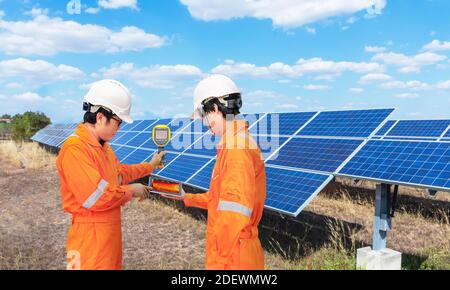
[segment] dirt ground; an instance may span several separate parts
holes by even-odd
[[[62,211],[59,189],[59,180],[55,170],[49,169],[39,170],[19,169],[0,159],[0,268],[19,269],[65,269],[65,246],[66,234],[71,221],[70,216]],[[183,226],[188,223],[192,224],[193,218],[155,200],[148,200],[140,203],[133,201],[122,210],[123,222],[123,238],[124,268],[133,269],[163,269],[178,268],[197,269],[203,267],[204,253],[204,223],[199,222],[199,227]]]
[[[65,246],[66,234],[71,221],[70,216],[62,211],[59,189],[59,179],[53,166],[43,169],[26,169],[14,166],[0,157],[0,269],[65,269]],[[265,213],[260,226],[260,235],[265,251],[267,268],[274,269],[297,268],[296,264],[318,250],[330,244],[339,245],[352,251],[357,247],[370,245],[372,237],[373,203],[373,193],[370,189],[348,194],[348,188],[342,185],[322,193],[294,220],[285,218],[276,214]],[[123,263],[125,269],[202,269],[204,264],[205,230],[205,217],[201,210],[186,210],[175,204],[168,204],[156,198],[141,202],[133,201],[122,209],[123,246]],[[435,201],[427,201],[421,193],[417,192],[402,197],[398,212],[393,223],[394,227],[389,236],[389,247],[402,252],[406,258],[420,258],[427,249],[450,249],[450,230],[448,219],[450,209],[447,194],[441,193]],[[450,266],[450,255],[447,262]]]

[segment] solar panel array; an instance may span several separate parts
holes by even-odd
[[[422,141],[386,140],[370,140],[342,169],[339,173],[339,175],[361,179],[368,179],[388,183],[405,185],[409,185],[447,191],[450,189],[450,142]]]
[[[336,173],[355,152],[375,131],[380,129],[388,116],[392,113],[392,109],[376,110],[280,113],[243,115],[250,125],[249,130],[260,147],[266,164],[267,190],[266,207],[287,214],[295,216],[327,185]],[[155,177],[181,182],[202,189],[208,190],[215,162],[216,146],[220,140],[209,133],[201,121],[180,118],[136,121],[132,124],[124,124],[110,143],[121,163],[134,164],[150,160],[157,148],[151,139],[151,129],[158,124],[168,124],[172,131],[172,141],[166,148],[166,167],[153,173]],[[73,123],[67,133],[73,133],[74,125]],[[36,141],[40,142],[40,135],[36,134]],[[47,128],[38,133],[44,133]]]
[[[76,124],[58,124],[54,125],[49,125],[43,129],[39,131],[31,138],[33,141],[41,143],[52,147],[59,148],[69,136],[73,133],[75,128],[76,128]]]

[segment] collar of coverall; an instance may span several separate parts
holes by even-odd
[[[75,133],[78,136],[89,144],[95,147],[102,147],[106,146],[107,143],[104,144],[104,146],[102,146],[92,133],[89,130],[86,126],[85,124],[81,123],[76,130]]]
[[[217,145],[217,149],[229,149],[235,147],[236,147],[235,137],[239,134],[247,134],[249,126],[248,122],[244,119],[237,119],[230,122],[229,121],[229,125],[224,128],[224,131],[222,137],[220,141]]]

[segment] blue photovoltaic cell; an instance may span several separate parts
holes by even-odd
[[[110,146],[115,153],[121,146],[116,145],[112,144],[110,144]]]
[[[382,138],[385,140],[408,140],[425,141],[436,141],[439,139],[437,138],[428,138],[410,137],[393,137],[387,136]]]
[[[120,131],[128,131],[135,126],[136,126],[136,124],[134,121],[132,124],[124,123],[120,126]]]
[[[127,132],[119,138],[118,138],[113,142],[116,144],[123,145],[127,143],[132,139],[137,136],[138,133],[136,132]]]
[[[347,159],[362,142],[359,140],[333,139],[300,138],[293,138],[278,152],[278,156],[275,156],[266,163],[271,164],[296,168],[328,172],[332,173]]]
[[[126,164],[137,164],[148,161],[150,160],[151,156],[155,151],[144,150],[142,149],[137,149],[125,158],[121,163]]]
[[[297,171],[266,167],[267,193],[265,206],[275,209],[294,216],[297,216],[300,211],[307,205],[307,201],[311,201],[315,194],[318,194],[320,189],[321,189],[331,180],[332,176],[330,175],[317,174]]]
[[[115,151],[115,153],[119,161],[122,162],[129,154],[135,150],[135,148],[128,147],[122,146],[122,147]]]
[[[378,141],[374,140],[368,142],[346,165],[339,173],[346,176],[359,177],[384,181],[388,182],[450,189],[450,143],[438,142],[393,141]]]
[[[138,131],[134,129],[135,127],[140,125],[143,121],[144,120],[134,120],[134,122],[130,125],[132,126],[128,127],[127,131]]]
[[[309,136],[321,136],[364,137],[369,137],[373,131],[377,129],[393,111],[393,109],[382,109],[380,110],[371,110],[349,111],[326,112],[322,112],[311,121],[298,135]]]
[[[253,137],[258,144],[261,151],[263,155],[263,158],[266,159],[276,151],[280,146],[286,142],[288,138],[287,137],[269,136],[253,136]]]
[[[446,138],[450,138],[450,128],[444,136]]]
[[[254,135],[293,135],[297,131],[317,113],[314,112],[309,112],[305,113],[278,113],[268,114],[257,123],[254,127],[250,129],[250,133]]]
[[[133,131],[147,131],[152,132],[149,130],[144,130],[146,129],[152,125],[156,120],[144,120],[138,124],[131,129]]]
[[[196,119],[198,120],[195,120],[188,126],[181,131],[179,132],[187,133],[202,134],[207,132],[208,130],[208,128],[207,127],[203,125],[203,123],[201,119]]]
[[[213,170],[216,160],[212,160],[210,163],[194,176],[189,180],[187,180],[187,183],[194,186],[206,189],[208,189],[210,185],[210,182]]]
[[[374,135],[376,136],[384,136],[392,127],[395,123],[397,121],[392,120],[388,120],[390,121],[387,121],[383,127]]]
[[[117,140],[125,134],[125,132],[120,131],[119,130],[111,140],[110,143],[115,143],[116,139]]]
[[[206,158],[197,157],[182,155],[175,160],[168,166],[164,169],[159,172],[159,176],[179,181],[184,182],[187,180],[195,173],[210,161],[212,159]]]
[[[402,136],[425,137],[434,137],[438,138],[443,134],[450,124],[450,120],[409,120],[405,121],[399,121],[394,127],[388,134],[387,136]]]
[[[125,144],[128,146],[139,147],[145,143],[153,143],[152,138],[152,134],[150,133],[138,133],[138,135],[136,136],[128,142]]]
[[[193,154],[202,155],[213,157],[216,156],[217,151],[216,146],[220,141],[220,137],[217,137],[208,133],[208,134],[204,135],[201,139],[194,143],[192,147],[188,149],[185,153]],[[196,136],[198,135],[194,135],[194,137]]]

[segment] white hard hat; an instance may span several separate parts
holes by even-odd
[[[121,83],[115,80],[106,79],[97,82],[93,84],[88,92],[84,98],[85,102],[89,103],[95,106],[100,106],[105,107],[109,109],[122,120],[127,123],[131,124],[133,120],[130,115],[131,107],[131,99],[132,99],[130,91]]]
[[[194,110],[193,117],[196,119],[201,118],[202,103],[206,100],[213,98],[218,98],[225,97],[232,94],[240,93],[240,91],[236,84],[228,77],[224,75],[215,74],[207,77],[201,81],[199,83],[195,89],[194,94]]]

